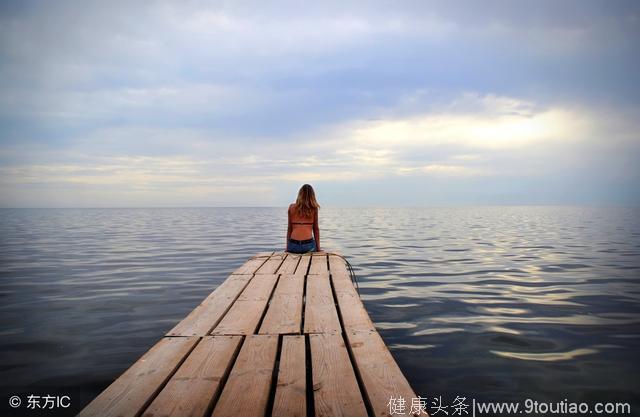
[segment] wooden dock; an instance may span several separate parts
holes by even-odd
[[[235,416],[371,416],[410,415],[412,398],[417,397],[397,365],[369,317],[349,275],[346,262],[340,255],[321,253],[300,255],[272,252],[257,254],[236,270],[188,315],[97,397],[81,411],[80,416]],[[405,413],[390,413],[390,397],[405,399]]]

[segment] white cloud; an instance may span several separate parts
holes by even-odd
[[[431,175],[439,177],[474,177],[493,174],[494,173],[487,168],[479,168],[462,165],[446,164],[429,164],[421,166],[405,167],[398,168],[398,173],[401,175],[426,175]]]
[[[461,5],[449,2],[418,2],[402,5],[380,2],[319,2],[313,3],[279,2],[268,7],[256,2],[165,1],[134,3],[117,0],[109,3],[59,1],[0,15],[0,106],[2,129],[0,185],[23,195],[70,187],[133,195],[134,191],[196,197],[205,188],[228,201],[232,187],[259,187],[262,199],[276,183],[306,179],[336,183],[388,179],[398,184],[417,178],[461,181],[509,175],[514,178],[537,176],[550,183],[561,171],[579,179],[594,166],[592,177],[614,176],[627,178],[637,176],[638,110],[632,104],[638,95],[629,69],[638,66],[634,52],[638,18],[626,5],[604,8],[568,2],[540,7],[491,3]]]
[[[131,201],[135,204],[161,204],[162,196],[197,205],[274,203],[274,187],[305,181],[336,184],[363,181],[391,180],[400,183],[406,178],[465,181],[486,178],[548,178],[581,171],[580,165],[598,166],[600,154],[607,154],[605,160],[615,160],[620,142],[636,153],[640,138],[629,129],[633,124],[629,116],[580,108],[550,108],[513,98],[468,94],[453,101],[441,112],[339,124],[296,136],[292,142],[268,138],[263,141],[244,141],[245,147],[232,140],[226,140],[207,130],[194,129],[110,128],[75,141],[75,148],[57,162],[51,162],[46,154],[20,164],[10,164],[0,167],[0,193],[27,202],[35,199],[27,191],[41,190],[41,195],[59,201],[50,193],[56,189],[69,198],[75,193],[89,201]],[[623,169],[633,175],[636,169],[620,160],[617,164],[606,166],[608,177]]]
[[[302,135],[294,142],[269,139],[243,148],[217,137],[206,130],[180,129],[119,128],[99,131],[76,142],[77,163],[33,164],[8,166],[1,169],[4,184],[78,184],[135,189],[159,189],[163,187],[210,187],[248,184],[267,186],[279,181],[293,181],[302,177],[317,181],[348,181],[412,175],[438,177],[480,177],[508,172],[532,174],[530,163],[519,166],[498,161],[501,155],[520,160],[541,146],[549,146],[549,153],[582,140],[590,125],[589,116],[576,110],[540,108],[532,103],[508,97],[483,96],[466,94],[446,106],[446,112],[372,121],[354,121]],[[135,152],[128,155],[107,150],[137,143]],[[154,154],[154,147],[167,147],[170,155]],[[104,143],[109,144],[100,152],[96,152]]]
[[[535,110],[534,104],[509,98],[489,96],[478,97],[474,111],[455,111],[436,113],[396,119],[361,122],[355,123],[346,128],[349,141],[360,146],[381,151],[402,148],[414,148],[449,144],[465,146],[470,149],[495,149],[520,148],[541,142],[556,141],[574,141],[588,131],[590,122],[584,114],[563,108],[551,108]],[[457,104],[450,108],[456,110]]]

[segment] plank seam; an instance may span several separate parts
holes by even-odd
[[[367,413],[369,417],[375,417],[374,410],[368,395],[367,395],[363,380],[359,370],[350,344],[347,337],[341,310],[337,298],[336,292],[333,283],[333,278],[330,274],[330,285],[338,317],[342,331],[341,334],[342,339],[347,351],[356,379]]]
[[[202,341],[203,337],[199,336],[190,336],[193,337],[197,337],[198,341],[191,347],[175,366],[162,383],[158,387],[149,397],[135,415],[135,417],[140,417],[148,408],[155,399],[165,387],[174,375],[183,364],[193,351]],[[163,336],[161,340],[165,338],[171,338],[172,337]]]
[[[254,276],[255,276],[256,272],[263,266],[268,262],[269,258],[270,260],[272,255],[273,257],[273,252],[272,254],[265,258],[263,262],[250,274]]]
[[[258,334],[259,330],[260,329],[268,311],[273,298],[273,296],[281,278],[281,274],[277,274],[277,278],[275,283],[274,284],[268,297],[267,302],[259,320],[252,334]]]
[[[292,273],[296,274],[294,273],[296,272],[301,261],[301,257],[297,257],[297,259],[296,263],[295,268],[294,268]],[[289,257],[292,255],[288,254],[287,257]]]
[[[237,273],[235,272],[245,264],[243,264],[234,270],[230,275],[255,275],[256,272],[269,260],[272,255],[269,255],[264,258],[263,262],[254,269],[253,272],[249,273]],[[249,259],[251,260],[258,259],[262,259],[259,257],[253,257]]]
[[[276,351],[276,356],[274,366],[272,372],[272,378],[267,402],[266,409],[265,417],[272,417],[274,403],[275,401],[275,396],[279,372],[280,363],[282,346],[283,346],[283,335],[278,335],[278,341]]]
[[[295,260],[295,265],[292,272],[287,272],[290,274],[295,274],[296,269],[297,269],[300,262],[300,257],[294,257],[290,254],[285,252],[285,256],[282,263],[281,264],[276,272],[276,273],[280,274],[284,273],[280,270],[284,264],[284,261],[290,258]]]
[[[310,255],[309,257],[309,261],[307,264],[306,269],[304,274],[306,277],[309,273],[311,266],[312,257]],[[299,264],[300,264],[302,259],[302,255],[300,255],[299,258]],[[298,272],[296,267],[296,273]]]
[[[300,326],[300,334],[304,334],[305,316],[306,304],[307,282],[308,275],[306,274],[305,273],[303,280],[303,284],[302,305],[301,317]]]
[[[286,255],[281,257],[282,258],[278,264],[277,268],[275,268],[275,271],[270,273],[258,274],[260,270],[268,261],[272,259],[276,259],[276,255],[272,254],[271,256],[267,258],[267,261],[266,261],[259,267],[258,267],[254,273],[254,275],[271,275],[278,274],[278,270],[280,269],[286,258]]]
[[[218,395],[213,397],[205,415],[206,416],[211,416],[223,392],[226,385],[228,379],[234,367],[240,352],[243,346],[247,336],[241,335],[240,343],[232,356],[231,360],[229,361],[228,370],[220,381]],[[210,337],[216,337],[215,335]]]
[[[210,335],[211,333],[218,325],[224,318],[240,296],[249,284],[255,277],[255,273],[251,275],[253,276],[249,279],[247,281],[240,291],[238,291],[232,302],[228,306],[220,316],[214,323],[206,332],[205,335]]]
[[[315,408],[313,386],[312,361],[311,354],[310,339],[308,334],[303,334],[305,343],[305,358],[306,380],[306,399],[307,417],[315,417]]]
[[[287,257],[286,255],[284,256],[283,256],[280,263],[279,263],[277,268],[275,269],[274,274],[278,273],[277,272],[281,267],[284,263],[284,262]]]

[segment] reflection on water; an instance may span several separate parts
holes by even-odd
[[[525,360],[544,361],[564,361],[572,359],[582,355],[586,355],[598,353],[598,350],[589,348],[582,349],[576,349],[566,352],[538,353],[524,353],[510,352],[490,351],[499,356],[510,358]]]
[[[359,276],[361,293],[371,317],[419,396],[453,398],[457,395],[486,400],[508,400],[635,401],[639,397],[637,352],[640,347],[640,226],[638,209],[531,207],[472,208],[321,209],[321,229],[324,248],[339,251],[348,256]],[[287,210],[272,208],[197,208],[189,209],[56,209],[0,210],[1,366],[0,382],[4,398],[14,394],[66,394],[72,397],[71,415],[96,395],[253,253],[266,250],[282,250]]]

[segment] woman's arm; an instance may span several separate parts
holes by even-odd
[[[316,243],[316,251],[321,251],[320,246],[320,237],[318,219],[318,209],[316,209],[315,212],[313,226],[313,231]]]
[[[291,206],[289,206],[288,213],[288,225],[286,239],[285,248],[285,252],[287,251],[288,245],[289,240],[292,232],[291,213]]]

